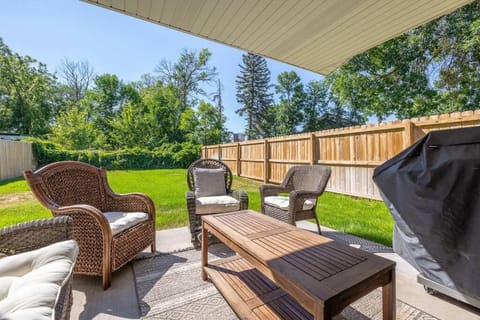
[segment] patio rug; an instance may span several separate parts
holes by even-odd
[[[200,271],[200,251],[191,249],[186,251],[168,254],[158,254],[153,256],[145,254],[134,261],[133,266],[136,284],[137,297],[139,302],[140,313],[144,319],[209,320],[233,320],[238,318],[211,282],[201,280]],[[348,307],[339,315],[334,318],[336,320],[353,319],[382,319],[381,294],[381,289],[377,289]],[[392,249],[387,247],[355,237],[336,232],[324,232],[325,236],[356,246],[371,252],[386,252]],[[407,320],[426,319],[438,319],[400,300],[397,300],[397,319]],[[233,252],[222,244],[210,246],[209,260],[231,256]]]

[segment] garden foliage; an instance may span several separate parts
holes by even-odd
[[[111,151],[95,150],[71,150],[63,148],[62,146],[48,141],[39,139],[31,139],[34,156],[39,167],[54,162],[67,160],[80,161],[88,163],[98,167],[106,167],[110,170],[125,169],[167,168],[187,168],[190,163],[200,158],[201,150],[200,146],[189,142],[165,144],[153,150],[143,149],[139,147]]]

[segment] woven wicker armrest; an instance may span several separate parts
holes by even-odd
[[[268,196],[276,196],[280,193],[289,192],[290,190],[284,187],[275,185],[262,185],[259,187],[260,193],[262,198]]]
[[[0,253],[11,255],[34,250],[51,244],[57,242],[72,239],[72,219],[68,217],[64,216],[47,219],[36,220],[7,227],[0,229]]]
[[[119,194],[112,191],[109,191],[107,195],[107,211],[116,211],[133,212],[137,211],[149,213],[150,217],[155,220],[155,208],[153,202],[149,196],[145,194],[141,193],[137,193]]]
[[[244,190],[236,190],[232,192],[232,196],[236,199],[240,201],[240,210],[244,210],[248,209],[248,193]]]
[[[89,205],[73,205],[69,206],[65,206],[59,207],[51,212],[56,216],[70,216],[73,220],[73,229],[74,237],[80,244],[81,240],[90,241],[96,240],[84,237],[84,233],[88,232],[91,234],[96,233],[104,239],[111,238],[111,230],[108,221],[101,211],[94,207]],[[78,239],[82,237],[82,240]]]
[[[195,212],[196,212],[195,193],[192,191],[187,191],[185,194],[187,204],[187,208],[189,220],[190,231],[192,235],[192,241],[196,240],[194,236],[196,226],[196,222],[197,218]]]
[[[307,191],[303,190],[295,190],[290,192],[289,197],[289,211],[301,211],[303,207],[305,200],[310,199],[315,199],[319,196],[318,192]]]
[[[187,201],[187,206],[189,203],[193,203],[191,204],[195,205],[195,193],[192,191],[188,191],[185,193],[185,197]]]
[[[261,207],[261,211],[262,213],[266,213],[265,208],[265,202],[264,204],[265,197],[272,196],[278,196],[279,193],[288,192],[289,190],[282,186],[272,185],[261,185],[259,188],[260,193]]]

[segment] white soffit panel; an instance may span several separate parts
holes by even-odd
[[[322,74],[328,74],[354,56],[420,25],[446,14],[472,1],[470,0],[291,0],[82,0],[90,3],[194,35],[208,39]]]

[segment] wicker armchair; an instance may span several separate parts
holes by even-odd
[[[68,217],[55,217],[57,218],[36,220],[0,229],[0,254],[4,254],[8,256],[38,249],[49,245],[58,242],[72,239],[72,220]],[[66,280],[60,291],[55,308],[55,319],[69,319],[72,302],[72,275]]]
[[[318,165],[312,165],[308,166],[294,166],[289,169],[283,181],[279,186],[273,185],[260,185],[261,205],[262,213],[273,217],[293,225],[299,220],[303,220],[311,218],[315,218],[319,234],[321,234],[320,224],[316,212],[317,198],[322,194],[330,177],[331,171],[329,167]],[[288,197],[279,196],[280,193],[289,193]]]
[[[24,172],[24,176],[37,199],[56,216],[66,215],[73,219],[73,237],[79,244],[79,254],[74,272],[80,274],[102,276],[103,289],[107,289],[111,282],[111,273],[127,263],[148,246],[155,252],[155,209],[152,201],[148,196],[139,193],[119,194],[112,191],[107,182],[106,169],[75,161],[62,161],[50,164],[34,172],[28,170]],[[129,216],[133,214],[143,215],[134,224],[124,220],[117,223],[121,228],[116,230],[112,221],[107,220],[107,213],[111,214]]]
[[[191,237],[192,244],[196,247],[200,246],[201,226],[201,215],[220,213],[239,210],[243,210],[248,208],[248,195],[246,191],[242,190],[231,190],[232,182],[232,174],[230,169],[226,164],[219,160],[213,159],[201,159],[192,163],[187,170],[187,181],[189,189],[186,193],[187,208],[189,217]],[[237,202],[237,206],[225,207],[219,206],[210,210],[202,210],[202,200],[207,198],[197,196],[198,192],[198,184],[196,184],[194,171],[198,168],[203,169],[222,169],[224,177],[225,195],[226,195],[232,198]]]

